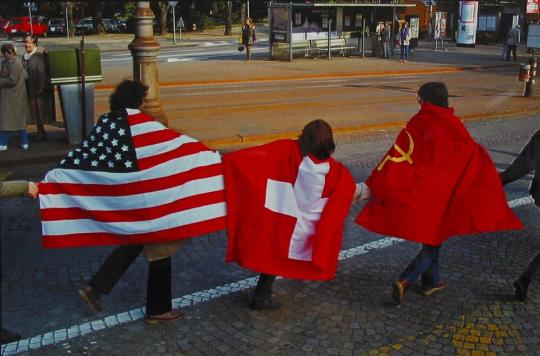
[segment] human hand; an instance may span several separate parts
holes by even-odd
[[[39,183],[31,182],[29,182],[28,185],[28,196],[35,199],[38,196],[39,192]]]

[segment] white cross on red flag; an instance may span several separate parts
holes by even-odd
[[[235,262],[244,267],[259,272],[291,278],[315,280],[328,280],[334,278],[342,239],[344,220],[347,215],[355,188],[353,179],[349,171],[340,163],[331,158],[327,160],[320,161],[310,155],[302,156],[298,142],[294,140],[280,140],[269,144],[230,153],[223,157],[227,205],[228,239],[227,262]]]

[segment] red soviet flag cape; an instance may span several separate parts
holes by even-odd
[[[228,245],[226,262],[235,262],[244,267],[259,272],[299,279],[322,280],[332,279],[336,273],[338,255],[341,245],[344,221],[350,206],[355,187],[351,174],[343,165],[331,158],[320,162],[312,156],[303,157],[297,140],[280,140],[272,143],[227,154],[223,157],[228,220]]]
[[[521,222],[508,207],[498,174],[487,152],[473,140],[458,117],[453,115],[453,109],[448,109],[426,103],[399,134],[394,145],[383,158],[366,182],[371,192],[371,199],[356,219],[357,223],[374,232],[394,236],[435,246],[439,245],[451,236],[457,235],[523,228]]]

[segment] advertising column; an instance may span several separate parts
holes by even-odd
[[[475,47],[477,25],[478,13],[478,1],[460,1],[459,11],[458,34],[457,32],[456,46]]]

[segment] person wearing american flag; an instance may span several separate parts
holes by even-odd
[[[171,307],[171,257],[180,247],[182,240],[225,228],[226,209],[221,159],[219,153],[208,148],[198,141],[169,129],[141,111],[148,87],[135,81],[125,80],[117,86],[110,98],[110,113],[101,116],[91,132],[78,147],[69,152],[57,168],[50,171],[39,185],[39,190],[44,246],[50,248],[107,245],[118,245],[86,285],[78,293],[94,313],[101,311],[101,294],[108,294],[142,251],[149,262],[146,309],[146,323],[154,324],[182,319],[184,313]]]

